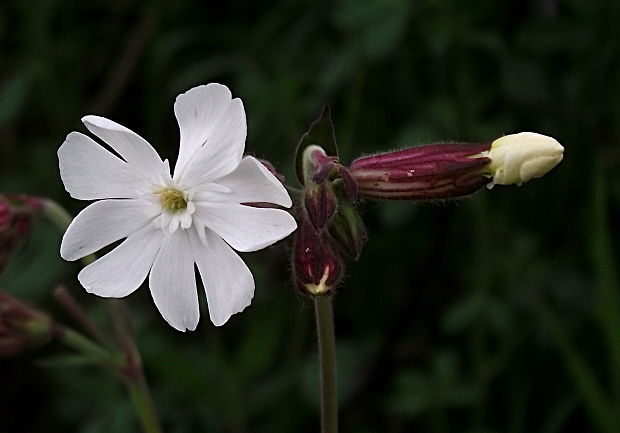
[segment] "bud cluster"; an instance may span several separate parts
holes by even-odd
[[[563,158],[563,148],[554,138],[530,132],[507,135],[491,142],[474,144],[462,143],[439,143],[361,157],[355,160],[348,169],[339,163],[334,127],[331,120],[329,107],[325,107],[320,116],[302,137],[297,148],[296,169],[299,180],[304,187],[302,197],[298,207],[298,225],[293,262],[297,285],[303,291],[314,296],[329,294],[343,275],[342,256],[356,261],[359,257],[366,237],[365,228],[354,203],[357,197],[392,200],[438,200],[463,197],[472,194],[484,186],[523,184],[531,179],[541,177],[556,166]]]
[[[353,207],[357,192],[356,185],[345,167],[338,163],[338,157],[328,156],[322,148],[312,144],[303,151],[303,159],[304,192],[298,215],[299,223],[295,242],[294,259],[294,271],[298,286],[303,292],[315,296],[330,294],[343,275],[342,252],[349,258],[357,259],[361,251],[366,235],[361,219]]]

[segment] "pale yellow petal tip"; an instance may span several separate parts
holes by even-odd
[[[488,167],[488,175],[493,178],[489,188],[496,184],[503,185],[520,185],[531,179],[541,177],[551,170],[562,160],[564,148],[558,141],[551,137],[536,133],[528,132],[507,135],[496,140],[492,143],[488,155],[491,161]]]
[[[329,274],[330,270],[328,266],[327,268],[326,266],[324,274],[318,284],[309,283],[304,285],[311,295],[318,296],[325,294],[332,288],[326,284],[327,280],[331,274]]]

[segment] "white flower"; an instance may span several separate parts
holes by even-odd
[[[489,151],[484,154],[492,160],[487,169],[493,180],[488,186],[489,189],[496,184],[503,185],[515,184],[519,186],[533,178],[540,178],[562,161],[564,148],[558,141],[551,137],[536,133],[528,132],[507,135],[496,140],[492,143]]]
[[[200,318],[194,264],[198,267],[206,293],[210,317],[215,326],[223,325],[232,314],[242,311],[252,300],[254,289],[253,275],[233,249],[244,252],[259,250],[287,236],[296,229],[295,220],[286,210],[252,207],[242,203],[266,202],[290,208],[291,200],[283,185],[255,157],[243,156],[246,134],[246,120],[242,100],[233,97],[226,86],[212,83],[194,88],[176,98],[174,109],[180,130],[180,150],[174,173],[171,177],[168,161],[162,161],[151,145],[131,130],[102,117],[86,116],[82,120],[88,130],[110,146],[121,158],[110,152],[86,135],[76,132],[70,133],[58,151],[60,174],[65,187],[72,197],[83,200],[99,200],[86,207],[71,223],[62,239],[61,256],[67,260],[76,260],[124,238],[123,242],[107,254],[84,268],[77,277],[87,291],[105,297],[124,297],[136,290],[148,276],[151,295],[163,318],[177,330],[195,329]]]

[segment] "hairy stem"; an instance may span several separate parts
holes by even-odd
[[[317,296],[314,298],[316,323],[317,329],[320,366],[321,390],[321,419],[322,433],[337,433],[338,429],[337,377],[335,339],[332,300],[331,296]]]

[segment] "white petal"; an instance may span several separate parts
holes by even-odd
[[[151,221],[158,213],[158,208],[146,200],[134,199],[123,199],[119,200],[101,200],[90,205],[80,212],[73,220],[64,234],[61,245],[60,254],[66,260],[72,261],[93,253],[104,247],[137,231]]]
[[[107,254],[84,268],[78,275],[78,279],[87,292],[104,297],[112,297],[117,298],[126,296],[136,290],[144,281],[151,268],[162,243],[162,231],[152,225],[148,225],[142,229],[132,234],[117,247]]]
[[[231,315],[242,311],[250,304],[254,293],[254,282],[252,274],[241,258],[213,232],[207,229],[206,234],[207,245],[206,247],[199,241],[198,237],[191,237],[194,255],[206,293],[211,321],[217,326],[221,326],[229,319]]]
[[[293,217],[287,211],[269,208],[256,208],[239,204],[221,203],[197,203],[195,216],[203,224],[214,231],[236,250],[244,252],[255,251],[266,247],[284,238],[294,231],[297,226]]]
[[[174,106],[174,111],[179,125],[181,138],[179,155],[176,166],[176,172],[179,173],[190,159],[195,151],[202,146],[213,133],[215,127],[223,117],[232,99],[232,95],[226,86],[214,83],[193,88],[177,97]]]
[[[60,174],[66,190],[76,199],[91,200],[105,198],[134,198],[139,196],[144,187],[143,182],[137,174],[123,161],[105,149],[86,135],[76,132],[71,132],[58,150]]]
[[[221,200],[238,203],[261,202],[273,203],[286,207],[290,207],[292,203],[290,196],[280,181],[258,160],[250,156],[246,156],[235,170],[227,175],[217,180],[217,184],[225,186],[231,190],[231,193],[221,195]]]
[[[97,136],[112,148],[134,169],[147,179],[152,179],[157,180],[160,175],[165,168],[161,159],[153,147],[144,139],[129,129],[106,118],[91,115],[83,117],[82,122],[86,125],[87,129]]]
[[[180,331],[195,330],[199,319],[199,307],[194,266],[194,255],[186,230],[178,230],[171,235],[167,236],[160,251],[155,260],[149,278],[149,286],[154,301],[163,318],[173,327]]]
[[[227,102],[204,98],[206,99],[194,102],[201,104],[194,107],[195,117],[190,120],[185,116],[184,124],[180,122],[183,138],[183,128],[192,128],[192,137],[196,136],[200,139],[192,138],[190,144],[181,148],[178,162],[175,168],[174,179],[182,184],[194,185],[220,177],[233,171],[240,163],[244,149],[247,130],[246,119],[242,101],[236,98]],[[218,109],[216,113],[206,113],[206,103],[221,103],[224,109]]]

